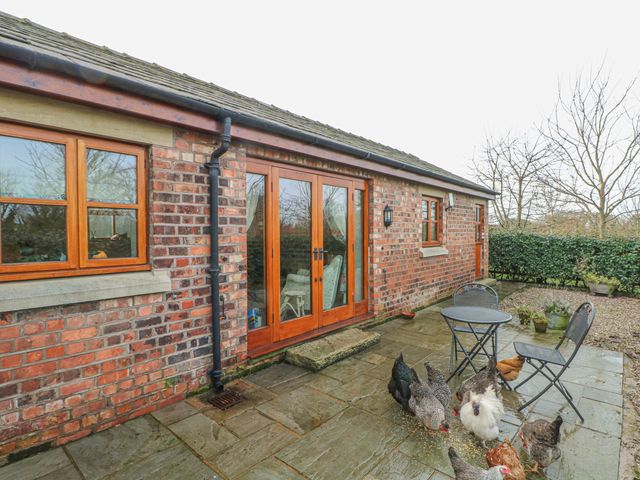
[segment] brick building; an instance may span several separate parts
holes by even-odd
[[[154,410],[208,385],[218,325],[221,368],[226,375],[252,359],[324,333],[375,318],[385,318],[426,305],[448,295],[459,285],[484,276],[487,266],[486,203],[495,193],[415,157],[206,83],[7,15],[0,16],[0,457],[68,442]],[[222,142],[226,118],[230,123],[230,144]],[[220,170],[209,164],[216,148],[219,155]],[[213,221],[218,221],[217,237],[210,236]],[[215,180],[219,187],[212,197],[209,185]]]

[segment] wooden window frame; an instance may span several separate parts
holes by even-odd
[[[443,243],[443,200],[439,198],[423,195],[421,199],[420,208],[420,221],[421,230],[420,232],[422,247],[426,247],[441,246]],[[431,207],[432,203],[436,204],[437,219],[435,221],[430,218]],[[434,222],[436,224],[437,240],[431,240],[431,226]],[[425,223],[427,226],[427,240],[422,239],[422,234]],[[427,202],[427,218],[425,219],[423,215],[424,210],[423,207],[424,202]]]
[[[0,264],[0,282],[112,273],[146,270],[150,270],[147,254],[147,202],[146,179],[146,152],[144,147],[45,129],[20,125],[0,121],[0,135],[61,144],[65,145],[66,154],[65,163],[66,172],[65,199],[61,200],[36,199],[0,196],[0,203],[15,203],[20,204],[62,206],[66,207],[67,260],[62,262],[44,262]],[[137,159],[137,203],[129,204],[94,202],[87,202],[86,167],[85,156],[86,148],[94,148],[119,153],[134,155]],[[92,207],[130,209],[137,210],[137,256],[125,258],[88,259],[88,209]]]

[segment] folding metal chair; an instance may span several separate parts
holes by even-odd
[[[528,406],[539,398],[554,385],[569,403],[583,422],[583,417],[574,403],[572,396],[560,379],[562,375],[572,362],[589,331],[595,317],[595,307],[590,301],[581,305],[573,314],[566,330],[555,348],[544,347],[520,342],[514,342],[514,347],[517,354],[525,359],[527,363],[534,367],[535,371],[513,389],[514,391],[526,383],[539,373],[543,375],[550,383],[539,393],[520,407],[519,412]],[[566,340],[571,340],[574,344],[574,349],[567,360],[559,350]],[[561,367],[556,373],[548,365],[555,365]]]
[[[483,307],[497,309],[499,308],[499,299],[498,295],[494,289],[486,285],[478,283],[470,283],[459,287],[454,293],[453,298],[454,306],[468,306]],[[451,373],[453,369],[454,355],[456,365],[458,362],[458,353],[464,353],[458,344],[458,340],[452,331],[451,349],[450,354],[450,366],[449,370]],[[459,325],[455,325],[451,328],[455,333],[470,334],[475,333],[467,326]],[[497,330],[492,340],[493,356],[497,351]],[[478,328],[474,330],[479,336],[485,335],[488,329]],[[482,351],[478,355],[485,355]]]

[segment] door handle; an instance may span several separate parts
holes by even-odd
[[[313,248],[313,259],[316,260],[318,259],[318,248],[316,247],[317,248]]]
[[[318,248],[319,258],[319,260],[323,260],[323,255],[325,252],[326,251],[321,248]]]

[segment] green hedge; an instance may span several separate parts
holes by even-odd
[[[591,260],[595,273],[619,279],[622,283],[621,291],[632,295],[635,289],[640,286],[640,240],[616,238],[601,239],[577,236],[556,236],[527,233],[518,233],[493,230],[490,233],[489,262],[489,269],[492,275],[499,278],[538,283],[565,285],[583,285],[575,270],[579,258],[587,258]]]

